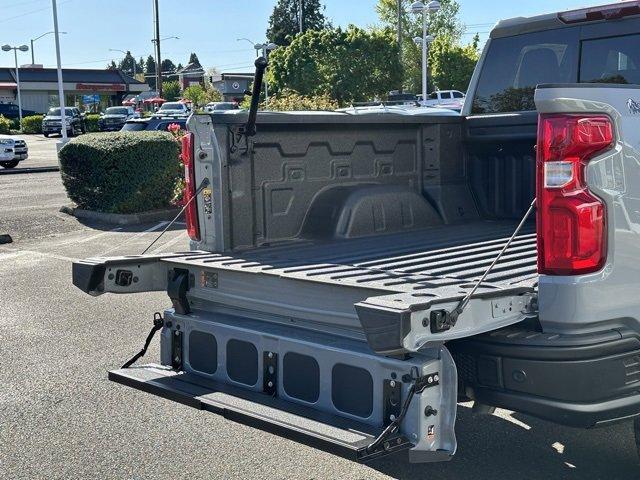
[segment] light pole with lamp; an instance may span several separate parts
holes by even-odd
[[[26,52],[30,49],[27,45],[23,45],[15,47],[6,44],[1,47],[3,51],[8,52],[12,50],[14,51],[15,67],[16,71],[17,93],[18,104],[20,125],[22,125],[22,107],[21,100],[20,81],[17,54],[18,49],[22,52]]]
[[[412,13],[417,14],[422,14],[423,18],[423,34],[421,39],[417,37],[414,41],[422,46],[422,100],[424,103],[427,99],[428,91],[427,79],[428,71],[428,46],[435,38],[429,35],[428,34],[428,15],[439,11],[441,7],[440,1],[433,0],[426,4],[420,1],[415,2],[411,6]]]
[[[53,31],[49,31],[35,38],[30,40],[31,45],[31,49],[32,65],[35,64],[34,51],[34,42],[47,35],[56,33]],[[60,34],[67,34],[67,32],[57,32]]]
[[[256,52],[256,58],[261,54],[266,60],[268,57],[268,53],[274,50],[279,46],[272,42],[260,44],[262,43],[253,43],[250,39],[246,38],[238,38],[237,41],[246,41],[250,42],[253,46]],[[265,105],[268,105],[268,83],[266,77],[263,79],[265,87]]]

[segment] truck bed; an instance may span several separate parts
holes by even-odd
[[[317,242],[300,242],[261,248],[237,254],[219,254],[203,252],[189,252],[182,256],[173,256],[165,260],[172,263],[189,263],[222,270],[256,273],[337,285],[352,284],[405,292],[428,289],[432,285],[443,286],[467,283],[480,277],[502,248],[516,227],[517,221],[484,221],[465,225],[434,227],[424,231],[343,241]],[[536,239],[533,226],[526,226],[487,278],[486,283],[497,287],[509,285],[533,286],[537,282],[536,259]]]

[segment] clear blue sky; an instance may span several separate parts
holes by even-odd
[[[238,71],[251,69],[254,53],[249,43],[235,41],[242,36],[258,42],[263,40],[269,16],[276,0],[160,0],[161,36],[179,36],[180,40],[168,40],[162,44],[162,57],[186,64],[190,52],[195,51],[206,68],[216,66],[223,71]],[[118,59],[123,56],[108,49],[131,50],[134,55],[146,57],[152,53],[152,0],[58,0],[60,30],[69,32],[61,37],[63,66],[79,68],[103,68],[112,59]],[[500,18],[534,14],[608,2],[604,0],[545,0],[527,1],[501,0],[460,0],[462,21],[469,26],[467,39],[476,32],[486,32]],[[0,42],[18,45],[52,29],[51,0],[0,0]],[[376,24],[378,20],[375,10],[376,0],[324,0],[327,15],[335,25],[345,26],[351,23],[361,26]],[[55,53],[53,35],[48,35],[35,43],[35,62],[50,66],[55,66]],[[13,66],[12,54],[0,52],[0,65]],[[19,63],[30,63],[30,53],[20,54]]]

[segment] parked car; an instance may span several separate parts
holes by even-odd
[[[0,135],[0,166],[7,169],[15,168],[20,162],[28,158],[28,148],[26,143],[24,140],[8,135]]]
[[[100,131],[119,131],[128,120],[139,117],[139,114],[134,109],[133,107],[121,106],[115,106],[113,107],[108,107],[101,115],[98,121],[98,126]]]
[[[211,102],[204,107],[204,111],[208,113],[212,113],[217,111],[234,110],[240,109],[236,102]]]
[[[161,116],[172,115],[176,116],[177,115],[187,116],[190,114],[190,110],[188,106],[184,103],[180,102],[166,102],[156,111],[154,115]]]
[[[133,119],[129,120],[122,126],[121,131],[167,131],[170,124],[178,124],[182,129],[186,129],[186,118],[183,116],[154,116],[152,117]]]
[[[19,106],[11,103],[6,104],[0,104],[0,114],[6,118],[13,120],[19,119]],[[39,113],[32,110],[28,110],[23,108],[22,113],[23,118],[27,116],[36,115]]]
[[[465,93],[455,90],[439,90],[429,94],[426,101],[422,101],[422,95],[419,95],[421,106],[430,106],[434,107],[439,106],[449,106],[460,111],[464,103],[466,97]]]
[[[636,1],[498,22],[475,69],[462,115],[351,114],[344,112],[271,112],[191,116],[181,145],[186,177],[185,220],[191,251],[73,262],[73,284],[92,295],[166,291],[167,309],[154,315],[152,333],[160,332],[158,364],[111,370],[108,378],[123,385],[293,439],[364,463],[405,449],[410,462],[449,461],[457,449],[455,426],[458,401],[473,401],[476,413],[488,413],[499,407],[573,427],[587,428],[634,420],[637,444],[640,448],[640,148],[640,10]],[[262,75],[267,62],[257,59],[256,68]]]
[[[84,133],[86,132],[86,124],[85,115],[76,107],[67,107],[65,110],[65,119],[67,126],[67,134],[71,136]],[[51,134],[61,134],[61,111],[59,107],[54,107],[49,109],[42,122],[42,131],[44,136],[47,137]]]

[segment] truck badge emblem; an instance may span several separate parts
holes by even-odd
[[[630,113],[635,115],[636,114],[640,114],[640,102],[637,101],[633,99],[629,99],[627,103],[628,108]]]

